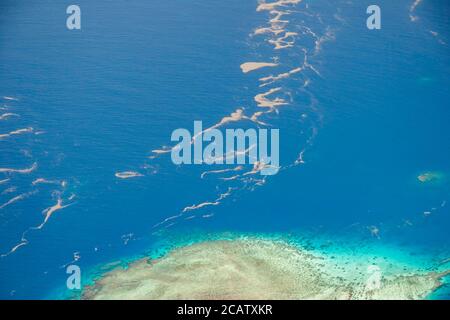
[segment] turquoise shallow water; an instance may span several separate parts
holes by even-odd
[[[409,275],[425,274],[432,271],[441,272],[448,270],[448,264],[441,264],[442,256],[434,254],[426,254],[417,250],[417,247],[401,247],[397,245],[391,245],[355,236],[347,236],[298,230],[294,233],[249,233],[215,232],[208,235],[201,230],[192,230],[181,232],[164,239],[141,251],[139,255],[131,256],[92,267],[88,269],[84,276],[84,285],[88,286],[93,285],[108,272],[118,269],[128,269],[132,263],[142,259],[148,259],[153,260],[161,258],[175,250],[201,242],[218,241],[251,240],[260,239],[266,241],[281,242],[297,248],[300,250],[321,258],[328,265],[334,265],[336,270],[327,270],[330,274],[360,282],[360,274],[367,274],[370,267],[376,267],[384,278],[396,277],[400,274]],[[52,299],[77,299],[81,297],[82,290],[66,290],[64,286],[56,289],[45,298]],[[447,292],[446,278],[442,287],[428,296],[427,299],[445,299]]]
[[[17,199],[0,209],[0,253],[7,254],[18,244],[17,250],[0,259],[0,298],[47,298],[66,283],[65,264],[78,263],[87,282],[96,266],[119,260],[129,261],[151,249],[165,248],[180,243],[179,234],[247,233],[309,235],[312,247],[316,239],[329,239],[369,250],[386,250],[386,256],[405,252],[410,265],[436,264],[448,258],[450,217],[449,80],[449,7],[445,1],[423,1],[415,8],[412,1],[382,1],[382,30],[369,31],[365,24],[368,1],[348,2],[306,1],[281,9],[288,10],[286,30],[298,33],[291,47],[274,51],[272,35],[252,36],[256,28],[266,27],[271,16],[267,11],[256,11],[257,1],[178,1],[153,2],[134,0],[103,4],[79,0],[82,11],[82,31],[68,31],[65,27],[66,3],[3,1],[0,35],[0,78],[1,114],[14,113],[0,122],[1,134],[33,128],[0,140],[0,168],[35,170],[0,172],[1,204]],[[151,159],[152,151],[170,143],[170,133],[177,128],[192,128],[193,120],[201,120],[210,127],[241,106],[247,115],[259,110],[253,96],[274,87],[281,88],[278,94],[290,104],[263,119],[280,131],[280,155],[283,169],[260,186],[258,174],[250,179],[220,180],[233,174],[212,174],[199,178],[204,171],[229,167],[174,166],[167,155]],[[243,74],[238,66],[247,61],[276,61],[279,67]],[[280,74],[301,66],[303,71],[261,88],[260,77]],[[42,211],[59,203],[71,206],[54,212],[42,229],[28,229],[43,223]],[[424,172],[439,172],[440,180],[423,183],[416,178]],[[217,200],[225,194],[220,204],[183,212],[186,207]],[[144,176],[132,179],[117,179],[115,172],[136,171]],[[434,298],[449,298],[448,286],[444,286]],[[304,163],[293,166],[301,153]],[[253,126],[245,121],[230,126]]]

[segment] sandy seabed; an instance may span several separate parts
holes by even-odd
[[[441,278],[450,272],[411,273],[383,275],[379,285],[368,285],[367,273],[361,272],[352,272],[340,273],[340,269],[349,267],[340,265],[339,259],[331,261],[308,251],[281,241],[254,239],[239,239],[235,240],[222,240],[203,242],[175,249],[163,257],[155,260],[147,259],[137,260],[125,269],[119,268],[106,273],[93,284],[83,289],[82,299],[423,299],[441,285]],[[353,274],[350,279],[344,274]]]

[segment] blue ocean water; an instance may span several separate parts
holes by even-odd
[[[337,237],[353,242],[395,245],[410,252],[412,260],[425,255],[437,264],[449,257],[450,197],[450,135],[448,102],[450,98],[449,7],[445,0],[424,0],[414,7],[414,1],[378,1],[382,11],[382,30],[367,30],[366,23],[368,1],[304,1],[288,7],[286,29],[298,33],[292,46],[275,51],[269,35],[253,35],[273,17],[267,11],[256,11],[257,1],[189,1],[171,0],[160,2],[138,0],[106,2],[77,1],[82,10],[82,30],[67,31],[65,10],[72,2],[36,1],[1,1],[0,40],[0,91],[2,114],[13,113],[0,121],[1,134],[27,129],[0,139],[0,168],[29,171],[0,171],[1,190],[0,229],[0,297],[4,299],[47,298],[65,286],[67,264],[78,263],[83,273],[100,265],[141,255],[148,249],[185,233],[282,233]],[[201,172],[217,169],[204,166],[175,166],[167,156],[152,158],[152,151],[169,144],[172,131],[177,128],[192,128],[194,120],[201,120],[210,127],[241,106],[250,114],[257,109],[254,96],[276,86],[290,104],[263,120],[280,129],[282,171],[260,183],[260,177],[225,181],[214,173],[200,180]],[[239,66],[248,61],[278,61],[279,69],[242,73]],[[301,66],[302,72],[262,88],[259,78],[288,71]],[[52,208],[60,199],[66,207],[54,212],[40,230],[46,208]],[[439,180],[424,184],[416,178],[426,172],[439,172]],[[131,179],[118,179],[116,172],[135,171],[144,176]],[[217,200],[221,203],[183,212],[186,207]],[[448,286],[444,285],[435,298],[450,298]],[[294,165],[301,152],[303,160]]]

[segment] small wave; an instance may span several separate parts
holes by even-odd
[[[274,49],[277,50],[289,48],[293,47],[295,43],[294,37],[298,35],[298,33],[294,32],[285,32],[283,36],[278,38],[269,40],[269,41],[273,46],[274,44]]]
[[[422,0],[415,0],[412,4],[409,9],[409,15],[411,22],[416,22],[419,18],[418,16],[414,15],[416,8],[421,4]]]
[[[9,251],[5,253],[0,255],[3,258],[8,256],[15,252],[20,248],[28,244],[29,242],[26,237],[29,232],[35,230],[41,230],[46,224],[54,213],[58,211],[68,207],[72,205],[74,203],[66,204],[68,205],[63,205],[63,200],[59,197],[56,204],[43,210],[42,212],[45,216],[43,221],[42,222],[42,223],[35,227],[31,227],[26,230],[22,233],[22,236],[18,244],[14,245]]]
[[[4,101],[5,100],[12,101],[18,101],[19,99],[14,97],[8,96],[3,96]]]
[[[0,116],[0,120],[5,120],[11,117],[21,117],[17,114],[13,113],[5,113],[1,115]]]
[[[279,88],[273,88],[266,92],[259,94],[254,97],[255,102],[257,103],[258,107],[274,109],[279,106],[287,105],[288,104],[284,99],[280,98],[276,98],[273,100],[268,99],[267,97],[275,93],[280,92],[282,88],[278,87]]]
[[[48,180],[44,178],[38,178],[32,181],[32,183],[33,186],[40,184],[51,184],[62,185],[60,186],[64,187],[66,182],[65,181],[55,180]]]
[[[36,193],[36,191],[33,191],[25,193],[19,195],[12,198],[6,202],[4,204],[0,205],[0,209],[3,209],[8,206],[21,200],[23,200]]]
[[[37,167],[37,163],[36,162],[29,168],[22,169],[4,168],[0,168],[0,173],[15,173],[24,174],[28,174],[34,171]]]
[[[215,174],[225,173],[230,172],[234,172],[239,171],[243,169],[243,166],[236,166],[238,167],[228,169],[216,170],[204,171],[201,175],[202,180],[206,175]]]
[[[123,172],[119,172],[115,173],[115,175],[117,178],[124,179],[128,179],[138,177],[142,177],[143,175],[141,173],[133,171],[127,171]]]
[[[264,82],[259,86],[262,87],[263,87],[271,84],[278,81],[289,78],[291,75],[302,72],[304,70],[303,67],[297,67],[299,68],[295,68],[287,72],[279,74],[275,76],[272,75],[260,78],[259,81],[262,82]]]
[[[200,209],[207,206],[216,206],[220,204],[222,200],[223,200],[229,196],[231,195],[233,189],[231,188],[229,188],[227,192],[220,194],[217,199],[213,202],[204,202],[197,205],[194,205],[184,208],[182,212],[184,213],[188,211]]]
[[[267,3],[264,1],[263,1],[258,5],[257,9],[258,13],[260,11],[272,11],[278,7],[284,7],[288,5],[293,5],[298,4],[302,1],[300,0],[279,0],[279,1],[268,3]]]
[[[0,134],[0,139],[8,138],[9,137],[14,135],[18,135],[26,133],[30,133],[33,132],[34,129],[31,127],[27,127],[29,128],[24,128],[15,130],[5,134]]]
[[[219,200],[214,202],[204,202],[197,205],[195,205],[189,206],[184,208],[182,212],[186,212],[188,211],[200,209],[207,206],[216,206],[220,204]]]
[[[279,65],[275,63],[259,62],[247,62],[242,64],[241,63],[240,67],[243,73],[249,73],[249,72],[263,68],[270,67],[276,67]]]
[[[1,194],[4,195],[9,193],[13,193],[13,192],[17,191],[17,186],[14,186],[10,187],[4,190]]]
[[[71,205],[71,204],[66,205],[62,205],[62,199],[60,198],[58,198],[56,204],[43,210],[42,212],[45,216],[43,222],[38,226],[32,229],[42,229],[51,217],[56,211],[61,210]]]

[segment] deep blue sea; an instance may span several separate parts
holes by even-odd
[[[450,4],[445,0],[379,0],[382,24],[380,31],[366,28],[367,10],[372,1],[342,1],[308,0],[276,8],[286,13],[281,18],[284,29],[297,33],[279,49],[274,49],[273,34],[254,34],[277,15],[266,10],[257,11],[257,0],[76,1],[82,11],[81,30],[66,29],[66,7],[74,3],[65,0],[13,1],[0,1],[0,255],[0,299],[42,299],[58,296],[65,289],[66,265],[76,263],[85,275],[100,265],[141,255],[151,248],[190,234],[247,233],[260,234],[301,234],[363,247],[368,244],[395,246],[410,253],[410,259],[426,256],[439,267],[450,255]],[[288,103],[261,119],[271,127],[280,129],[280,173],[264,178],[257,173],[228,180],[241,172],[203,173],[212,170],[228,170],[231,166],[173,165],[168,154],[151,153],[171,144],[170,137],[174,128],[192,129],[194,119],[211,127],[240,107],[248,116],[259,110],[253,97],[272,88],[280,88],[276,95]],[[239,67],[243,62],[277,62],[277,68],[264,68],[244,74]],[[260,78],[284,73],[302,67],[301,71],[263,86]],[[450,298],[450,287],[445,285],[434,295],[442,300]],[[138,173],[139,177],[120,179],[115,174],[130,171]],[[230,125],[245,128],[256,124],[242,121]],[[421,181],[417,177],[429,173],[432,179]]]

